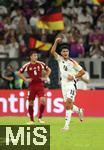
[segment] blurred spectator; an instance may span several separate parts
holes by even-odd
[[[29,30],[27,21],[25,17],[21,14],[20,21],[19,19],[18,26],[18,33],[21,32],[19,33],[24,35],[26,32],[29,33]]]
[[[5,38],[5,44],[7,44],[11,42],[11,37],[15,37],[16,39],[17,35],[15,31],[15,30],[10,28],[11,29],[5,29],[4,40]]]
[[[8,13],[7,8],[5,6],[1,5],[0,6],[0,15],[4,15]]]
[[[0,32],[4,31],[4,24],[2,20],[0,20]]]
[[[102,32],[101,28],[97,27],[95,27],[95,31],[91,31],[93,32],[89,34],[89,43],[92,44],[96,41],[100,41],[98,42],[100,43],[104,42],[104,32]]]
[[[0,39],[0,58],[7,58],[8,57],[8,53],[5,51],[4,40],[2,39]]]
[[[31,27],[33,32],[35,33],[37,29],[36,25],[39,19],[39,11],[38,10],[34,10],[32,15],[29,21],[29,23]]]
[[[89,53],[90,51],[90,57],[93,58],[100,58],[104,57],[104,46],[100,45],[99,41],[97,40],[95,40],[93,45],[91,47]]]
[[[16,31],[19,35],[19,33],[24,34],[27,32],[29,32],[29,30],[27,20],[25,16],[24,18],[23,12],[21,8],[17,8],[16,10],[17,11],[13,13],[15,14],[11,14],[15,16],[12,16],[12,26],[16,28]]]
[[[0,74],[0,79],[1,77],[4,81],[5,80],[6,83],[7,81],[7,88],[12,89],[21,89],[23,84],[23,80],[22,80],[17,76],[17,72],[14,70],[13,66],[9,64],[7,67],[5,74],[5,75]]]
[[[24,5],[23,14],[25,18],[26,18],[28,23],[29,23],[29,20],[32,15],[33,11],[29,6],[30,5],[26,5],[25,7]]]
[[[19,39],[19,52],[20,58],[24,58],[23,59],[27,57],[27,54],[28,50],[26,46],[25,42],[22,36],[20,34],[18,41]]]
[[[82,34],[83,36],[83,31],[85,30],[86,26],[88,23],[91,24],[92,24],[93,20],[91,15],[89,14],[88,13],[85,7],[84,9],[83,7],[82,12],[79,16],[78,14],[78,24],[79,24],[78,28]]]
[[[100,14],[98,10],[98,6],[93,6],[92,11],[93,24],[93,26],[96,26],[97,24],[97,20]]]
[[[69,17],[72,12],[72,7],[71,7],[66,3],[64,3],[62,9],[63,14],[69,15]],[[69,6],[69,7],[68,8],[68,6]]]
[[[34,6],[34,2],[36,6],[37,3],[35,1],[37,0],[23,0],[23,5],[27,5],[31,8],[35,7]]]
[[[20,20],[21,19],[23,15],[22,14],[22,9],[20,8],[16,8],[15,11],[15,15],[13,16],[12,14],[12,22],[11,22],[13,26],[15,26],[16,31],[20,30],[18,28],[18,27]]]
[[[71,47],[72,51],[72,56],[75,57],[86,57],[86,50],[88,53],[87,57],[88,56],[90,56],[89,51],[89,47],[93,44],[95,40],[99,40],[100,44],[104,43],[104,6],[102,5],[98,6],[96,5],[92,5],[91,1],[89,0],[65,0],[62,5],[61,5],[64,18],[65,30],[66,31],[62,31],[42,30],[37,28],[36,25],[40,15],[43,15],[46,10],[47,6],[49,9],[49,6],[56,5],[55,1],[51,2],[51,3],[45,0],[6,0],[4,1],[0,1],[0,34],[3,33],[3,38],[4,40],[2,45],[1,43],[1,51],[4,53],[8,52],[10,58],[17,57],[15,58],[22,57],[22,58],[26,57],[28,50],[28,41],[25,37],[25,35],[31,36],[29,35],[31,34],[34,36],[38,39],[43,41],[52,43],[57,35],[63,34],[63,42],[67,42]],[[12,37],[14,36],[16,45],[18,45],[18,48],[13,48],[16,50],[7,50],[10,45],[11,45]],[[80,40],[76,42],[76,38],[83,38],[82,43],[80,43]],[[14,51],[17,53],[11,55],[12,51]],[[40,52],[40,54],[42,57],[44,52]],[[43,34],[46,33],[45,35]]]
[[[102,15],[101,13],[101,17],[100,15],[97,22],[97,26],[100,28],[101,28],[102,31],[104,31],[104,12]]]
[[[1,75],[2,79],[4,79],[7,83],[9,89],[14,89],[15,87],[15,79],[14,70],[12,66],[10,65],[7,66],[6,74],[5,75]]]
[[[10,15],[6,15],[3,20],[4,26],[4,30],[8,30],[11,29],[12,25],[11,27],[11,20]]]
[[[10,43],[5,45],[6,52],[8,52],[9,56],[9,58],[19,58],[19,45],[14,36],[12,36],[10,40]]]
[[[7,7],[10,7],[10,4],[14,1],[16,0],[0,0],[0,5]]]
[[[70,44],[70,56],[73,58],[79,57],[83,57],[85,53],[85,49],[83,43],[83,39],[79,38],[81,39],[77,39],[71,43]]]

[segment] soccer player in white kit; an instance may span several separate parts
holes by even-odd
[[[76,92],[76,80],[84,75],[85,72],[81,66],[74,60],[69,57],[69,49],[66,47],[65,46],[61,47],[61,55],[59,55],[56,51],[57,45],[62,42],[62,39],[60,38],[56,38],[56,39],[51,49],[51,53],[55,58],[58,62],[60,71],[61,83],[61,87],[63,96],[65,103],[66,113],[65,120],[65,124],[63,130],[69,130],[69,127],[72,113],[75,112],[79,113],[80,121],[83,121],[83,109],[81,108],[79,108],[73,104],[74,100],[75,100]]]

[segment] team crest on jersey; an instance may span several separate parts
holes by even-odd
[[[31,72],[32,68],[32,67],[30,67],[29,69]]]

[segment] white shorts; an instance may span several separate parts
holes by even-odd
[[[65,101],[68,99],[66,98],[70,98],[74,103],[76,94],[76,89],[73,87],[69,87],[71,86],[67,87],[69,86],[63,86],[62,88],[62,92],[64,100]]]

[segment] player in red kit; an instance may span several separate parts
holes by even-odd
[[[33,52],[30,52],[30,62],[27,63],[19,70],[18,75],[21,79],[22,78],[25,82],[29,82],[29,96],[28,94],[29,106],[28,111],[30,116],[30,120],[29,124],[33,124],[34,123],[34,119],[33,112],[34,112],[33,107],[33,103],[36,96],[38,96],[40,101],[40,105],[38,119],[40,123],[44,123],[45,122],[41,120],[45,107],[45,103],[46,99],[44,93],[45,95],[44,90],[44,82],[49,76],[51,72],[51,69],[44,63],[40,61],[37,61],[38,57],[37,53],[35,51],[31,51]],[[26,78],[24,74],[22,73],[26,72],[27,72],[27,73],[29,77],[30,78]],[[44,77],[42,76],[44,70],[45,74]]]

